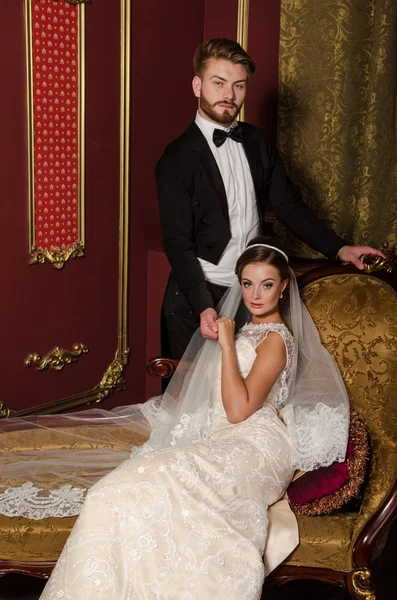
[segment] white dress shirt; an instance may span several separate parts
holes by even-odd
[[[234,270],[238,258],[245,248],[248,241],[259,234],[259,217],[254,186],[247,158],[242,144],[228,138],[220,147],[216,147],[212,140],[214,128],[228,131],[229,129],[213,123],[203,118],[197,113],[195,121],[206,139],[214,156],[221,174],[227,197],[231,236],[230,240],[224,251],[218,264],[214,264],[199,258],[206,280],[218,285],[231,287],[235,280]]]

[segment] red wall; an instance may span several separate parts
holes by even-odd
[[[205,0],[205,18],[202,41],[217,37],[225,37],[233,40],[236,39],[237,27],[237,20],[238,0]]]
[[[186,129],[195,115],[196,101],[191,90],[192,70],[192,57],[195,49],[203,39],[205,0],[190,2],[183,0],[148,0],[144,2],[133,2],[132,25],[131,136],[131,229],[130,252],[130,342],[131,353],[130,366],[127,371],[128,402],[140,402],[145,399],[146,374],[147,312],[150,319],[150,299],[148,295],[148,253],[150,249],[162,247],[154,174],[154,168],[166,145]],[[152,292],[162,297],[164,290],[162,285],[153,285]]]
[[[277,131],[277,104],[278,70],[279,37],[280,27],[280,6],[281,0],[250,0],[248,43],[248,50],[256,63],[256,71],[249,83],[247,99],[245,105],[245,120],[262,127],[275,138]]]

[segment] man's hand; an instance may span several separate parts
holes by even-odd
[[[207,339],[217,340],[218,334],[218,326],[216,322],[218,316],[214,308],[208,308],[200,314],[200,328],[202,336]]]
[[[347,263],[351,263],[359,269],[361,270],[364,269],[364,264],[360,261],[360,256],[367,254],[370,254],[380,256],[386,258],[383,252],[380,251],[369,246],[343,246],[338,252],[337,256],[341,262]]]

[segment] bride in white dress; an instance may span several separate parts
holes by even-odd
[[[291,552],[298,540],[295,518],[283,502],[287,518],[283,522],[292,535],[277,538],[277,518],[272,525],[274,541],[269,545],[269,508],[283,497],[296,468],[310,469],[344,459],[348,428],[348,408],[345,390],[331,358],[321,346],[313,323],[301,304],[286,254],[256,238],[240,257],[236,269],[238,280],[225,302],[223,313],[236,309],[241,295],[252,320],[235,335],[234,321],[224,315],[218,319],[218,342],[206,341],[193,361],[187,350],[188,359],[178,367],[183,379],[175,375],[164,396],[139,406],[152,429],[151,439],[115,469],[94,484],[87,494],[78,519],[42,595],[40,600],[260,600],[266,572],[273,568]],[[280,314],[279,300],[287,294],[288,313],[294,337]],[[301,335],[309,329],[314,336],[309,340],[310,352]],[[327,388],[322,396],[318,382],[324,376]],[[316,381],[313,394],[307,385],[314,377]],[[289,280],[292,289],[285,295]],[[333,384],[336,392],[329,394]]]

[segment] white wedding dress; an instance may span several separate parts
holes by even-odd
[[[237,335],[236,346],[240,371],[244,378],[248,375],[256,356],[256,347],[272,331],[278,332],[284,339],[287,351],[287,364],[262,407],[241,424],[229,424],[222,404],[219,367],[209,440],[204,443],[133,456],[95,484],[88,493],[81,513],[42,595],[40,600],[260,600],[265,573],[263,558],[268,532],[268,507],[283,496],[292,477],[291,444],[285,426],[278,416],[288,393],[288,382],[294,347],[293,338],[284,324],[245,325]]]

